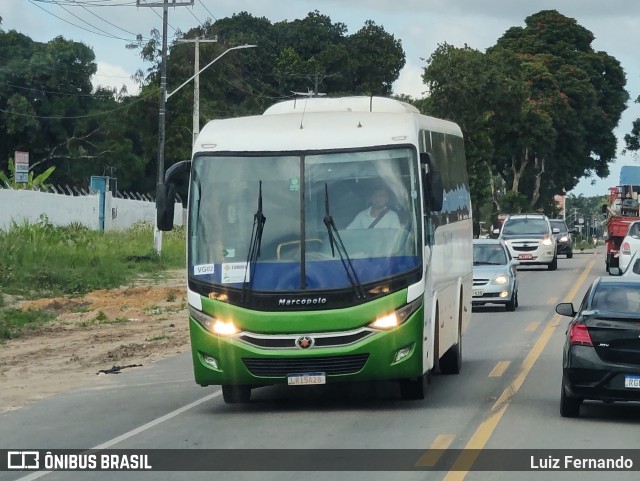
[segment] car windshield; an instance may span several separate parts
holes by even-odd
[[[507,220],[503,228],[503,235],[528,235],[532,234],[539,235],[547,234],[549,231],[547,221],[543,219],[521,218],[523,219],[511,219]]]
[[[638,314],[640,311],[640,283],[623,283],[625,284],[607,285],[600,285],[594,294],[591,306],[592,309],[600,310],[614,313],[629,314]]]
[[[473,249],[473,259],[474,265],[503,265],[507,263],[507,258],[504,250],[501,245],[483,244],[474,244]]]

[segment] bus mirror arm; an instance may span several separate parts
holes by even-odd
[[[189,171],[191,166],[191,160],[182,160],[170,166],[166,171],[164,177],[164,183],[166,184],[171,182],[174,177],[181,173]]]

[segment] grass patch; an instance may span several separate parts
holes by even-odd
[[[56,316],[50,312],[39,310],[30,310],[24,311],[17,309],[8,308],[0,310],[0,342],[17,338],[53,320]]]
[[[112,319],[101,322],[101,324],[119,324],[126,323],[130,322],[130,319],[128,318],[119,317],[119,318]]]
[[[169,269],[184,268],[185,237],[183,227],[163,234],[163,249],[161,257],[153,250],[153,226],[149,224],[139,224],[125,231],[102,232],[91,230],[77,223],[66,227],[55,227],[44,216],[36,223],[13,224],[8,230],[0,230],[0,278],[3,282],[0,290],[7,294],[19,294],[28,298],[83,294],[93,290],[113,288],[130,283],[139,276],[152,276]]]
[[[170,338],[170,336],[165,334],[161,334],[163,335],[158,335],[147,339],[148,342],[165,340]]]

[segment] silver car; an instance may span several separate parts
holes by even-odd
[[[497,304],[504,304],[506,311],[514,311],[518,306],[518,287],[517,266],[520,262],[512,258],[508,249],[503,241],[498,239],[475,239],[473,243],[473,286],[472,305]]]

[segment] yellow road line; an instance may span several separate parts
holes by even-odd
[[[463,481],[479,455],[479,450],[483,449],[495,430],[514,396],[518,392],[535,363],[547,344],[559,323],[559,317],[556,313],[547,325],[533,347],[524,360],[517,375],[494,404],[488,416],[479,426],[466,445],[461,455],[457,458],[451,471],[446,474],[442,481]],[[595,263],[596,257],[589,263],[565,299],[566,302],[571,302],[586,279]]]
[[[551,297],[547,300],[547,304],[552,305],[553,305],[557,304],[558,300],[558,297]]]
[[[525,330],[527,332],[532,332],[536,330],[539,326],[540,324],[540,322],[536,321],[532,321],[534,322],[529,323]]]
[[[416,463],[416,466],[425,466],[423,467],[435,466],[446,449],[448,448],[455,438],[455,434],[442,434],[437,436],[431,444],[429,448],[419,459]]]
[[[502,360],[504,361],[499,361],[493,369],[489,374],[489,377],[501,377],[510,365],[510,361]]]

